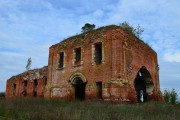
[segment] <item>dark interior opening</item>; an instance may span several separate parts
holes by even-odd
[[[33,97],[36,97],[37,95],[37,87],[38,83],[37,80],[34,80],[34,82],[33,93]]]
[[[24,97],[27,96],[27,81],[23,81],[23,95]]]
[[[13,84],[13,96],[17,95],[16,94],[16,84]]]
[[[141,103],[144,102],[148,101],[149,97],[148,99],[148,96],[153,94],[154,85],[152,79],[152,78],[149,72],[144,65],[138,72],[134,82],[134,86],[136,91],[137,99],[137,101]]]
[[[64,66],[64,53],[62,53],[64,52],[60,53],[60,59],[59,64],[59,68],[63,68]]]
[[[86,85],[80,77],[78,77],[74,79],[75,83],[73,85],[75,89],[75,99],[84,100],[85,98],[85,87]]]
[[[46,87],[47,84],[47,79],[46,77],[44,83]]]
[[[96,44],[95,45],[95,63],[97,64],[101,64],[102,62],[102,43],[98,43]]]
[[[100,99],[102,99],[102,82],[96,82],[97,90],[97,97]]]
[[[141,75],[140,77],[141,73],[138,73],[135,80],[135,87],[137,96],[137,100],[139,103],[144,102],[147,100],[146,88],[146,84],[145,81]]]
[[[75,63],[80,63],[81,59],[81,48],[77,48],[76,50],[75,48]]]

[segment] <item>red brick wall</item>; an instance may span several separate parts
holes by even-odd
[[[136,95],[134,87],[134,81],[139,70],[144,66],[145,66],[150,73],[154,84],[154,88],[153,95],[155,96],[159,94],[159,81],[157,67],[158,66],[157,59],[157,54],[150,48],[141,41],[131,35],[127,34],[122,30],[118,28],[114,28],[110,29],[106,29],[98,31],[98,32],[104,35],[98,38],[92,42],[91,37],[94,33],[90,33],[86,34],[85,40],[85,44],[80,44],[73,47],[73,39],[78,39],[74,41],[81,40],[77,38],[69,38],[69,40],[64,41],[51,47],[50,46],[48,69],[48,82],[49,82],[45,97],[74,98],[74,93],[72,85],[69,82],[70,78],[75,72],[81,73],[84,75],[87,81],[86,88],[86,98],[88,99],[96,97],[96,87],[95,82],[102,81],[103,83],[103,99],[131,99],[131,101],[136,101]],[[102,42],[104,49],[104,58],[105,62],[99,65],[92,65],[91,61],[92,57],[92,50],[91,45],[98,42]],[[73,54],[72,53],[73,49],[78,47],[82,47],[84,52],[83,53],[83,65],[78,67],[72,67],[72,58]],[[66,56],[65,57],[66,67],[63,69],[57,69],[57,63],[58,59],[57,55],[61,52],[65,52]],[[118,81],[121,79],[128,81],[127,85],[124,84],[119,86],[113,87],[112,81]],[[57,49],[61,45],[65,45],[66,48]],[[56,89],[54,93],[53,92],[54,87]],[[114,91],[116,94],[115,96]]]
[[[50,47],[49,52],[49,59],[47,71],[47,78],[46,76],[39,78],[37,78],[38,83],[37,88],[37,97],[55,98],[74,99],[75,97],[75,89],[72,84],[73,84],[73,75],[76,76],[77,75],[81,77],[86,84],[85,91],[85,99],[92,99],[97,98],[97,89],[96,82],[102,81],[102,100],[120,101],[119,102],[125,101],[136,102],[136,91],[134,86],[134,82],[138,72],[144,66],[150,74],[154,87],[152,94],[148,96],[148,100],[154,99],[155,100],[160,100],[161,98],[159,85],[158,66],[157,54],[147,45],[143,42],[139,40],[135,37],[116,26],[116,27],[103,28],[98,30],[93,31],[69,38],[57,44]],[[26,72],[11,78],[7,82],[6,93],[6,97],[13,97],[13,84],[16,84],[16,96],[23,96],[23,75],[27,74]],[[101,41],[104,55],[102,64],[96,65],[92,60],[92,46]],[[72,61],[73,57],[73,49],[77,48],[82,47],[82,65],[78,66],[74,66]],[[65,53],[65,67],[62,69],[58,68],[58,62],[59,58],[58,55],[61,51]],[[28,79],[27,90],[27,97],[33,97],[33,81],[35,78],[32,79]],[[47,86],[45,83],[45,79],[47,79]]]
[[[35,73],[32,80],[32,78],[31,78],[28,76],[31,76],[25,72],[23,73],[22,73],[16,76],[12,77],[8,80],[7,79],[6,90],[6,98],[17,97],[25,97],[24,94],[23,93],[24,89],[24,85],[23,82],[25,81],[24,78],[24,77],[28,77],[30,79],[26,79],[27,83],[27,87],[26,90],[27,88],[26,92],[27,90],[27,95],[26,97],[33,97],[34,79],[35,81],[36,79],[38,83],[37,86],[37,97],[44,97],[45,84],[45,80],[48,78],[45,76],[42,77],[42,74],[40,78],[36,78]],[[16,84],[16,88],[15,93],[17,94],[13,95],[13,85]],[[33,70],[36,71],[37,73],[37,70]],[[40,71],[39,68],[38,71]],[[32,76],[33,74],[31,73]]]

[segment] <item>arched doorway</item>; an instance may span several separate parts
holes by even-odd
[[[72,84],[74,88],[75,92],[75,99],[84,100],[85,98],[85,89],[86,83],[84,83],[84,82],[80,77],[76,77],[73,79],[73,83]]]
[[[136,91],[137,99],[138,102],[146,102],[149,94],[150,95],[153,93],[154,85],[152,81],[152,78],[149,72],[146,68],[146,67],[143,66],[138,72],[134,82],[134,86]]]

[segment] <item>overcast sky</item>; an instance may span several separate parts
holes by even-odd
[[[131,25],[136,26],[139,24],[145,29],[142,36],[143,40],[147,43],[158,53],[158,57],[160,69],[160,85],[162,90],[166,88],[169,89],[175,88],[180,97],[180,24],[180,0],[157,0],[152,2],[152,0],[135,0],[137,1],[129,0],[85,0],[0,0],[0,91],[5,91],[6,84],[6,80],[12,76],[25,71],[27,60],[30,56],[32,59],[32,69],[42,67],[48,64],[48,51],[50,46],[66,38],[81,32],[81,27],[86,23],[93,23],[98,27],[113,24],[117,25],[127,20]]]

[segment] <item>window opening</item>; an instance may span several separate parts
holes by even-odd
[[[81,48],[77,48],[76,50],[75,48],[75,64],[80,64],[81,60]]]
[[[59,68],[63,68],[64,66],[64,52],[60,53],[59,57],[60,55]]]
[[[24,81],[23,84],[23,96],[27,96],[27,81]]]
[[[45,80],[45,87],[47,84],[47,77]]]
[[[16,94],[16,84],[13,84],[13,96],[17,95]]]
[[[34,80],[34,85],[33,89],[34,87],[33,92],[33,96],[36,97],[37,95],[37,87],[38,83],[37,80]]]
[[[95,63],[97,64],[101,64],[102,62],[102,43],[98,43],[96,44],[95,45]]]

